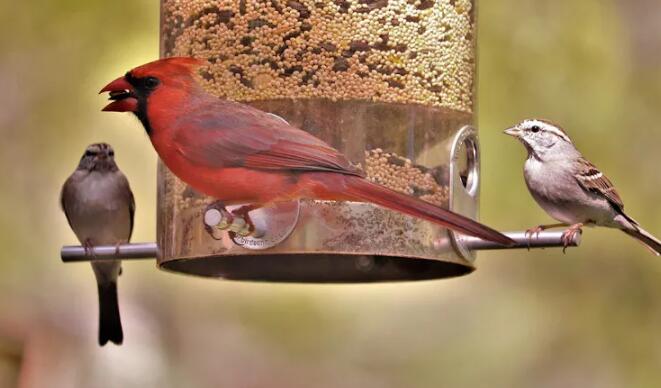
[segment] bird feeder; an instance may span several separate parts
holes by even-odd
[[[263,1],[161,0],[161,57],[194,56],[210,62],[199,72],[199,80],[207,91],[221,98],[242,102],[273,114],[336,147],[372,181],[475,219],[478,215],[480,158],[475,118],[475,0],[281,0]],[[242,223],[231,219],[213,200],[194,191],[159,164],[158,193],[157,247],[152,244],[124,247],[117,257],[146,256],[157,250],[157,263],[162,269],[203,276],[251,280],[313,282],[362,282],[442,278],[467,274],[474,270],[474,248],[487,249],[495,246],[478,239],[459,236],[442,227],[370,204],[309,200],[279,204],[250,212],[256,231],[248,235]],[[560,233],[549,233],[529,242],[538,246],[560,245]],[[527,246],[522,233],[511,235]]]

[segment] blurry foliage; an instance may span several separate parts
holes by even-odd
[[[465,278],[420,283],[343,286],[271,285],[198,279],[157,272],[152,263],[127,262],[119,285],[126,337],[123,347],[96,348],[96,292],[91,271],[86,264],[62,264],[58,258],[59,245],[76,241],[58,207],[59,186],[73,169],[86,143],[104,140],[116,146],[119,165],[131,179],[138,204],[136,241],[154,240],[155,155],[143,131],[132,117],[99,113],[104,101],[95,91],[131,67],[158,57],[158,3],[154,1],[50,1],[0,2],[0,85],[0,129],[3,141],[0,145],[0,245],[0,292],[4,318],[0,322],[2,369],[16,364],[16,338],[30,340],[26,348],[41,356],[29,386],[103,386],[400,387],[555,387],[560,386],[655,387],[661,378],[661,281],[661,263],[624,234],[610,230],[586,229],[582,247],[562,255],[559,250],[481,253],[477,272]],[[659,5],[649,1],[500,0],[479,3],[479,124],[483,159],[482,220],[506,230],[522,229],[550,220],[532,201],[522,181],[523,147],[500,132],[525,117],[547,117],[563,125],[587,157],[607,172],[618,188],[631,215],[657,235],[661,234],[659,102],[661,98],[661,67],[656,56],[633,52],[650,46],[632,44],[645,28],[629,9],[644,4],[643,13],[659,13]]]

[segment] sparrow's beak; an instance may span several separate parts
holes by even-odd
[[[102,109],[102,111],[125,112],[135,112],[138,108],[138,101],[134,93],[133,86],[127,81],[125,77],[120,77],[106,85],[99,93],[109,92],[110,96],[109,99],[113,101]]]
[[[515,137],[519,137],[519,136],[521,132],[517,127],[512,127],[505,130],[504,131],[505,134]]]

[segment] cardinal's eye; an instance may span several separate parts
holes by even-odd
[[[150,90],[155,88],[159,85],[160,81],[157,78],[153,77],[147,77],[146,79],[145,77],[144,83],[145,87]]]
[[[540,127],[538,125],[534,125],[533,127],[532,125],[531,131],[535,133],[536,133],[540,131]]]

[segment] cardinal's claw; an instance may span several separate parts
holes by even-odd
[[[240,235],[245,236],[251,235],[255,231],[255,227],[248,213],[258,207],[254,205],[244,205],[239,208],[232,211],[231,213],[233,216],[240,217],[246,222],[247,227],[247,231],[243,232],[243,230],[237,233]],[[244,226],[244,230],[246,229]]]

